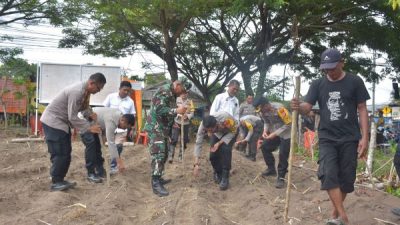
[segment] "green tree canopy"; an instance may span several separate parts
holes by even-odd
[[[270,69],[275,65],[285,65],[305,77],[310,78],[322,75],[318,70],[320,53],[327,47],[335,47],[342,51],[346,62],[346,69],[375,81],[387,75],[394,75],[399,71],[400,63],[399,12],[392,10],[387,1],[307,0],[300,0],[277,1],[270,0],[195,1],[191,0],[161,1],[125,1],[121,2],[107,1],[65,1],[81,5],[87,13],[82,16],[93,25],[94,29],[80,28],[72,28],[65,30],[67,36],[60,46],[69,47],[84,45],[90,54],[100,54],[117,57],[131,54],[139,50],[149,50],[165,61],[172,79],[177,79],[178,71],[188,77],[200,90],[209,91],[214,81],[224,83],[226,79],[240,73],[247,93],[255,92],[259,94],[283,81],[271,79]],[[370,50],[374,50],[385,55],[389,66],[378,72],[374,72],[371,54],[364,53]]]

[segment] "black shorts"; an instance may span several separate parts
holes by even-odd
[[[339,187],[343,193],[350,193],[354,191],[354,183],[356,178],[357,158],[358,154],[357,151],[358,145],[358,141],[340,143],[338,142],[327,140],[320,140],[319,147],[319,162],[318,177],[321,181],[321,190],[326,190],[333,189]]]

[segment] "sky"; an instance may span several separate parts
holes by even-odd
[[[19,23],[13,23],[12,25],[0,27],[0,35],[7,34],[16,38],[12,42],[6,41],[0,42],[0,48],[9,47],[22,47],[24,51],[22,57],[32,63],[44,63],[77,64],[85,64],[89,63],[96,65],[118,66],[128,71],[128,75],[138,75],[142,77],[145,73],[154,73],[167,71],[166,66],[157,56],[149,52],[141,51],[131,56],[119,59],[88,55],[83,55],[83,48],[67,49],[61,49],[57,48],[58,41],[62,36],[61,30],[54,28],[49,25],[43,24],[33,27],[24,27]],[[390,94],[392,90],[391,82],[388,78],[376,84],[375,100],[376,104],[388,104],[390,100]],[[301,94],[304,95],[307,93],[309,81],[302,80],[301,89]],[[274,67],[271,71],[272,74],[283,74],[284,67]],[[142,62],[157,64],[157,66],[150,69],[142,69]],[[285,95],[285,100],[289,100],[293,95],[293,89],[290,89]],[[372,97],[372,84],[366,82],[366,86],[371,97]],[[368,105],[372,104],[372,98],[367,103]],[[286,75],[296,75],[293,72]],[[238,76],[236,79],[241,80]]]

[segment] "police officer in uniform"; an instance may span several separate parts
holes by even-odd
[[[271,104],[265,97],[259,97],[254,102],[254,106],[259,113],[261,118],[264,120],[264,130],[262,136],[264,140],[261,147],[263,156],[268,169],[261,175],[266,176],[274,176],[278,175],[275,188],[284,188],[284,178],[287,172],[289,152],[290,150],[291,117],[288,111],[285,107]],[[279,147],[279,153],[278,174],[275,167],[275,159],[272,153]]]

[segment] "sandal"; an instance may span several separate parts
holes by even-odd
[[[340,218],[336,218],[338,219],[330,219],[326,221],[326,225],[346,225],[342,219]]]

